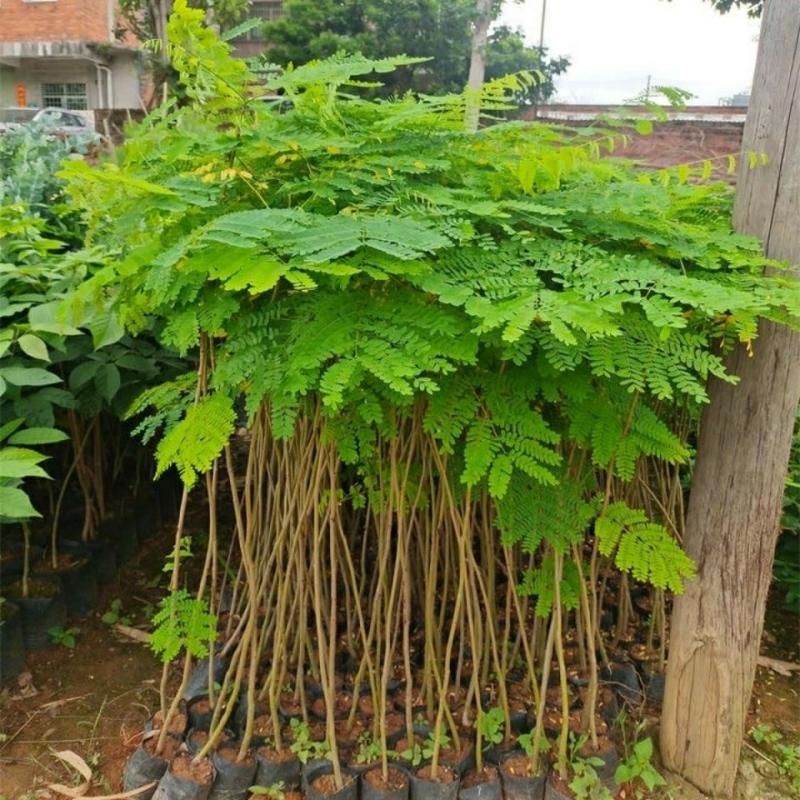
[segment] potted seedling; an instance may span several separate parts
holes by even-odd
[[[269,798],[269,800],[303,800],[303,794],[297,790],[287,789],[280,784],[266,786],[258,784],[250,787],[251,794],[248,800],[264,800],[264,798]]]
[[[250,749],[242,755],[237,744],[233,743],[223,743],[214,750],[211,757],[211,762],[215,775],[214,784],[210,800],[226,800],[230,798],[242,797],[255,780],[257,769],[256,757]]]
[[[30,573],[31,543],[31,531],[28,521],[21,521],[24,537],[24,557],[22,577],[8,588],[8,595],[20,607],[24,645],[27,650],[34,650],[46,648],[51,642],[50,629],[64,628],[67,618],[67,609],[61,584],[57,578]]]
[[[461,786],[459,790],[459,800],[499,800],[502,795],[502,790],[499,773],[496,766],[485,761],[483,752],[484,742],[494,745],[499,745],[503,740],[503,729],[508,727],[503,708],[496,707],[484,712],[479,704],[476,731],[475,767],[466,771],[462,777]]]
[[[301,771],[302,767],[312,756],[312,750],[311,745],[317,745],[309,741],[307,725],[302,734],[296,730],[298,725],[305,725],[295,719],[291,719],[290,724],[295,735],[295,744],[298,748],[282,746],[274,739],[268,739],[256,751],[257,768],[255,782],[262,786],[271,786],[279,784],[287,790],[294,790],[300,787]],[[302,744],[298,744],[298,735],[302,740]]]
[[[25,668],[25,652],[20,615],[20,610],[18,606],[0,597],[0,682],[15,677]]]

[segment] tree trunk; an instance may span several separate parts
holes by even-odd
[[[665,765],[713,796],[728,797],[733,792],[763,626],[795,416],[800,396],[800,335],[784,327],[762,321],[752,357],[740,345],[729,360],[729,370],[741,377],[738,387],[712,380],[709,404],[703,414],[687,520],[684,546],[698,565],[698,576],[675,601],[661,730],[661,752]],[[752,98],[746,125],[734,217],[736,230],[762,238],[768,256],[800,263],[800,0],[768,0],[765,8]],[[768,153],[770,165],[750,170],[746,156],[749,151]]]
[[[468,131],[477,131],[480,111],[480,93],[484,80],[486,64],[486,48],[488,37],[488,30],[491,22],[492,0],[477,0],[476,9],[476,17],[473,28],[470,65],[467,86],[467,95],[465,117],[465,126]]]

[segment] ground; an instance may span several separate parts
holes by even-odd
[[[138,742],[143,723],[157,707],[160,664],[145,645],[119,635],[99,618],[115,599],[121,599],[124,613],[133,615],[133,624],[143,622],[162,592],[152,581],[167,548],[165,540],[146,545],[138,557],[120,572],[116,581],[103,590],[98,612],[76,624],[80,629],[74,650],[56,645],[29,657],[30,676],[21,685],[6,686],[0,694],[0,800],[54,800],[59,796],[46,787],[53,782],[72,785],[80,782],[75,773],[54,755],[54,751],[70,750],[81,756],[94,771],[90,796],[119,792],[125,761]],[[751,712],[751,725],[766,721],[791,741],[800,743],[800,673],[788,678],[759,667]],[[783,800],[795,797],[775,768],[749,742],[744,748],[736,800]],[[780,598],[771,599],[762,652],[772,657],[795,662],[800,659],[799,618],[780,609]],[[703,795],[671,775],[668,786],[659,796],[665,800],[699,800]],[[653,733],[657,718],[652,717]]]

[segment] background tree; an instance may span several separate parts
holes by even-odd
[[[265,58],[273,63],[298,65],[313,59],[328,57],[339,51],[360,52],[369,57],[379,58],[402,53],[411,56],[431,56],[432,62],[409,66],[387,76],[385,94],[394,94],[410,90],[429,93],[462,91],[467,81],[476,7],[475,0],[286,0],[284,17],[264,25],[265,38],[272,44],[266,49]],[[522,105],[543,100],[553,94],[553,78],[565,70],[570,62],[566,58],[550,59],[540,57],[538,48],[526,46],[522,32],[503,26],[489,34],[486,50],[486,77],[493,77],[525,69],[539,69],[545,76],[545,82],[519,98]],[[495,3],[492,10],[493,18],[499,13],[499,4]]]
[[[173,0],[119,0],[122,23],[117,32],[118,37],[129,31],[142,41],[158,40],[165,44],[166,40],[166,22],[172,10]],[[240,20],[250,6],[250,0],[193,0],[190,5],[204,9],[213,15],[214,21],[224,27]]]
[[[707,0],[710,2],[722,13],[726,13],[734,7],[741,8],[746,8],[751,16],[760,16],[763,10],[764,0]]]
[[[763,10],[764,0],[705,0],[713,5],[716,9],[722,13],[727,13],[733,8],[744,8],[748,10],[749,15],[755,17],[760,16]]]

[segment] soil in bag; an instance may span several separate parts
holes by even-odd
[[[168,768],[162,777],[153,795],[153,800],[208,800],[214,780],[214,769],[208,758],[195,762],[192,756],[184,753],[174,757],[170,763]]]
[[[460,783],[458,775],[453,769],[442,765],[438,767],[436,777],[432,778],[432,769],[431,765],[426,765],[410,776],[410,794],[411,800],[455,800],[458,794]]]
[[[150,800],[154,794],[157,783],[167,770],[168,762],[177,751],[180,743],[177,739],[168,736],[161,754],[155,755],[155,749],[158,737],[153,736],[144,740],[131,756],[128,761],[123,776],[123,791],[128,792],[152,784],[151,788],[140,793],[136,796],[138,800]]]
[[[555,773],[551,773],[545,783],[544,800],[574,800],[574,796],[572,792],[569,788],[566,781],[558,777]]]
[[[0,601],[0,683],[15,677],[25,669],[25,649],[22,631],[21,614],[19,607],[7,601]]]
[[[268,787],[280,783],[287,790],[299,789],[301,780],[301,764],[298,758],[292,751],[287,749],[277,750],[265,746],[259,748],[256,752],[257,767],[255,783],[260,786]]]
[[[381,767],[377,766],[363,773],[361,777],[361,800],[407,800],[409,794],[410,782],[408,774],[403,770],[396,767],[389,767],[385,779]]]
[[[531,761],[529,756],[521,752],[510,756],[503,761],[499,768],[505,796],[505,800],[543,800],[546,777],[544,773],[537,775],[531,775]]]
[[[216,775],[208,800],[244,800],[248,793],[249,787],[253,784],[256,773],[256,760],[252,751],[248,751],[243,758],[239,761],[239,748],[232,744],[220,746],[212,755],[211,760]]]
[[[308,776],[308,783],[306,791],[306,800],[358,800],[358,779],[353,773],[343,767],[341,771],[343,784],[341,788],[336,786],[332,765],[320,766],[314,774]]]
[[[25,650],[36,650],[48,647],[51,643],[50,628],[62,627],[66,624],[67,612],[60,581],[56,578],[32,577],[28,582],[28,597],[23,597],[21,581],[9,586],[7,594],[19,608]]]
[[[88,556],[78,556],[67,553],[61,553],[57,558],[57,564],[55,568],[49,558],[41,562],[35,570],[35,574],[45,576],[56,575],[63,585],[64,597],[68,615],[84,617],[96,608],[98,599],[98,588],[97,579]]]
[[[460,800],[502,800],[502,788],[498,771],[496,767],[485,764],[482,769],[473,769],[466,772],[463,776],[458,796]]]

